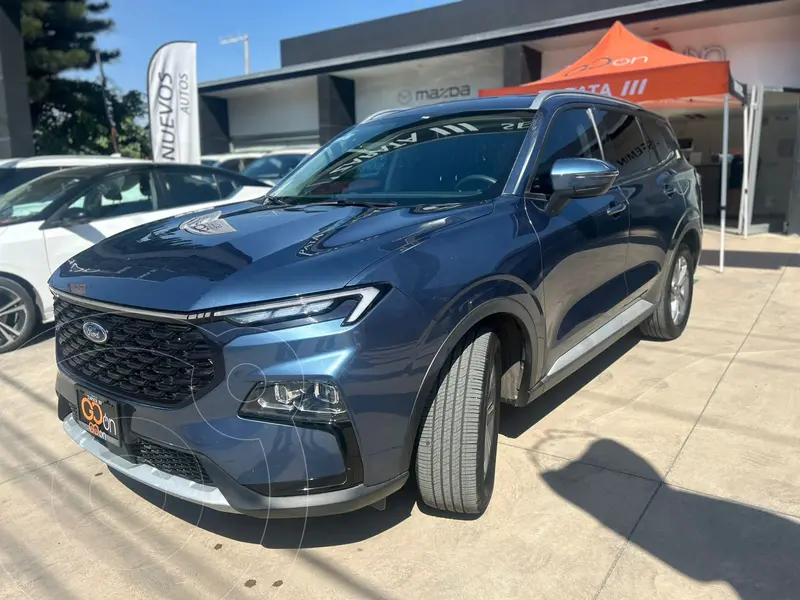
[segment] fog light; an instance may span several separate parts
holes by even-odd
[[[256,384],[238,411],[243,416],[259,418],[288,417],[308,420],[329,422],[346,420],[346,410],[339,389],[329,382],[316,381],[273,382]]]

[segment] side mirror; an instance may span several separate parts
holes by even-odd
[[[619,171],[607,162],[598,159],[580,158],[558,159],[553,165],[550,174],[553,192],[545,208],[545,212],[552,217],[559,214],[571,199],[594,197],[607,193],[618,177]]]
[[[63,212],[59,220],[59,226],[66,226],[80,224],[89,222],[91,220],[89,213],[86,209],[74,207],[71,207]]]

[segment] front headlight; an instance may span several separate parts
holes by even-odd
[[[285,321],[287,320],[320,317],[334,312],[348,302],[351,307],[345,314],[343,324],[352,324],[364,315],[374,304],[383,292],[379,287],[367,287],[342,290],[335,292],[311,295],[283,301],[271,302],[253,306],[219,311],[214,311],[214,317],[222,317],[238,325],[260,325]]]

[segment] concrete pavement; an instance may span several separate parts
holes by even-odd
[[[0,535],[0,598],[249,598],[354,598],[721,599],[800,598],[800,308],[800,239],[778,237],[728,238],[728,267],[723,275],[716,273],[716,233],[710,232],[697,278],[691,323],[680,340],[669,343],[643,342],[633,334],[528,408],[503,410],[496,490],[490,509],[480,520],[444,519],[418,507],[412,486],[391,498],[386,512],[367,509],[348,515],[307,521],[264,521],[214,513],[162,496],[115,475],[68,440],[55,416],[53,339],[0,358]]]

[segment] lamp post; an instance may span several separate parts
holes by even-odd
[[[244,47],[245,74],[250,74],[250,63],[249,40],[249,34],[244,34],[221,39],[220,42],[221,45],[227,45],[242,42]]]

